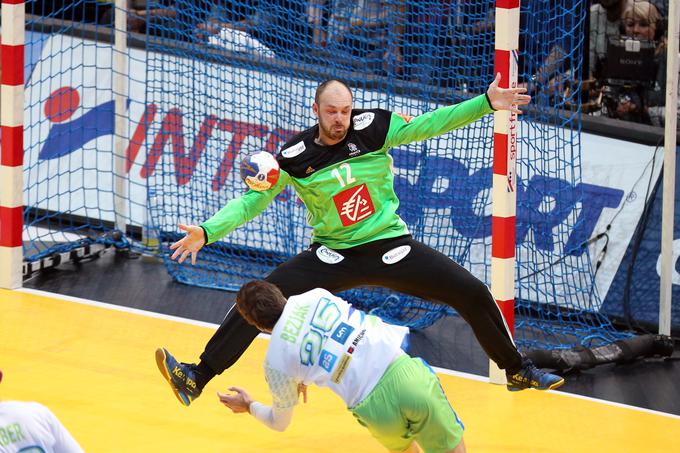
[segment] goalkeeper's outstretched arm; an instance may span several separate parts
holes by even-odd
[[[282,170],[278,181],[271,189],[264,191],[256,191],[250,190],[240,197],[231,200],[209,219],[200,225],[190,225],[178,224],[179,229],[186,232],[184,237],[170,246],[174,252],[170,259],[178,259],[178,263],[183,263],[190,254],[192,264],[196,263],[197,254],[204,245],[212,243],[231,233],[235,229],[260,214],[285,187],[290,181],[290,176]]]

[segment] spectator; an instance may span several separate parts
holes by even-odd
[[[600,3],[592,5],[590,9],[589,52],[589,64],[588,69],[589,75],[597,77],[600,68],[606,56],[608,38],[620,36],[622,28],[622,18],[623,12],[626,6],[631,0],[601,0]]]
[[[657,80],[651,88],[640,81],[632,81],[621,86],[612,86],[606,87],[611,91],[606,98],[614,101],[605,102],[607,114],[612,117],[624,120],[651,124],[646,106],[651,101],[655,103],[664,101],[653,95],[654,91],[660,91],[661,87],[665,87],[665,73],[661,80]],[[656,64],[650,71],[657,73],[661,65],[660,58],[665,59],[665,52],[659,35],[662,31],[661,25],[662,17],[656,6],[646,0],[627,3],[622,16],[625,36],[639,40],[658,42],[655,56]]]
[[[311,53],[312,30],[308,19],[308,0],[260,0],[259,2],[253,3],[245,20],[230,23],[229,18],[212,18],[211,23],[218,23],[219,27],[214,27],[209,24],[201,27],[206,30],[214,33],[220,26],[220,35],[228,39],[228,29],[245,32],[266,48],[271,49],[280,57],[292,60],[300,60]]]
[[[82,449],[69,432],[51,411],[45,406],[36,402],[0,401],[0,452],[14,452],[33,451],[63,453],[83,453]],[[2,372],[0,372],[0,382],[2,379]]]
[[[408,2],[406,9],[406,23],[403,44],[404,68],[405,76],[413,81],[430,84],[446,85],[450,69],[454,66],[452,52],[454,46],[452,28],[455,18],[460,18],[464,16],[456,14],[450,0],[439,0],[433,3],[415,2]],[[463,76],[458,78],[460,82],[464,80]]]
[[[398,44],[403,33],[403,2],[392,0],[336,0],[333,5],[328,24],[328,30],[326,40],[326,48],[338,64],[351,68],[354,62],[362,68],[378,74],[389,73],[400,73],[402,60]]]

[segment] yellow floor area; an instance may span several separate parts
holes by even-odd
[[[235,415],[218,403],[215,392],[236,384],[247,388],[256,399],[269,402],[261,366],[268,341],[258,339],[236,365],[213,380],[190,408],[181,407],[156,368],[153,351],[159,346],[165,346],[180,360],[195,361],[211,334],[211,329],[188,324],[19,292],[0,290],[0,366],[5,376],[0,387],[0,399],[35,400],[50,406],[87,452],[379,452],[384,451],[344,408],[340,399],[326,389],[310,388],[309,403],[297,409],[291,427],[284,433],[272,432],[248,415]],[[465,440],[470,453],[627,452],[663,453],[680,451],[680,419],[570,397],[559,393],[530,391],[512,393],[499,386],[443,374],[442,384],[453,406],[466,426]]]

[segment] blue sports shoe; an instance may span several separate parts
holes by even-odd
[[[510,391],[518,391],[530,388],[534,388],[540,390],[551,390],[559,387],[564,384],[565,380],[561,377],[536,368],[534,364],[529,360],[525,359],[522,364],[522,368],[515,374],[506,374],[507,380],[507,389]]]
[[[200,395],[201,391],[197,386],[195,372],[189,364],[179,363],[165,348],[160,348],[156,350],[155,356],[157,365],[161,373],[169,383],[176,397],[183,405],[188,406]]]

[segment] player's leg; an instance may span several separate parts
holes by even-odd
[[[422,453],[422,451],[419,447],[416,442],[412,442],[405,450],[397,451],[392,450],[391,453]]]
[[[228,312],[221,324],[208,342],[201,356],[198,365],[179,363],[166,349],[158,348],[156,355],[157,364],[162,374],[170,384],[175,395],[183,404],[188,405],[200,394],[204,386],[215,376],[234,364],[258,335],[259,330],[247,323],[233,306]],[[278,286],[286,297],[304,292],[319,287],[335,292],[350,288],[361,283],[361,274],[357,273],[351,259],[347,259],[339,252],[321,248],[317,243],[276,268],[265,280]]]
[[[478,340],[488,356],[498,364],[500,368],[514,371],[521,368],[522,359],[512,339],[503,317],[486,285],[461,266],[443,254],[413,239],[409,236],[384,244],[373,253],[374,276],[377,284],[427,300],[451,306],[470,324]],[[408,252],[397,261],[381,258],[395,250],[404,250],[408,247]]]
[[[515,390],[532,387],[544,390],[559,387],[564,381],[561,377],[537,370],[528,360],[524,359],[516,348],[504,319],[488,287],[464,268],[443,254],[409,237],[405,237],[384,245],[375,251],[373,261],[375,268],[373,272],[377,279],[376,283],[417,297],[451,306],[468,322],[480,344],[490,358],[506,371],[509,381],[508,389]],[[408,252],[397,261],[380,259],[393,250],[404,250],[403,247],[408,247]]]
[[[411,383],[402,403],[402,412],[413,421],[412,428],[416,441],[423,449],[425,453],[435,452],[465,453],[466,449],[463,438],[464,426],[450,404],[445,394],[438,377],[427,363],[419,358],[411,358],[409,362]]]
[[[432,376],[421,360],[402,355],[391,364],[376,386],[363,401],[350,410],[360,423],[368,428],[372,435],[387,448],[392,451],[419,451],[416,442],[425,453],[454,451],[462,441],[464,427],[449,404],[436,377]]]
[[[333,263],[339,258],[329,259],[325,262],[320,259],[317,253],[320,245],[316,244],[280,265],[264,279],[276,285],[286,297],[302,293],[318,287],[334,292],[349,288],[356,277],[351,264],[343,260]],[[220,374],[226,369],[234,364],[259,333],[258,329],[248,324],[233,306],[207,344],[199,359],[216,374]]]

